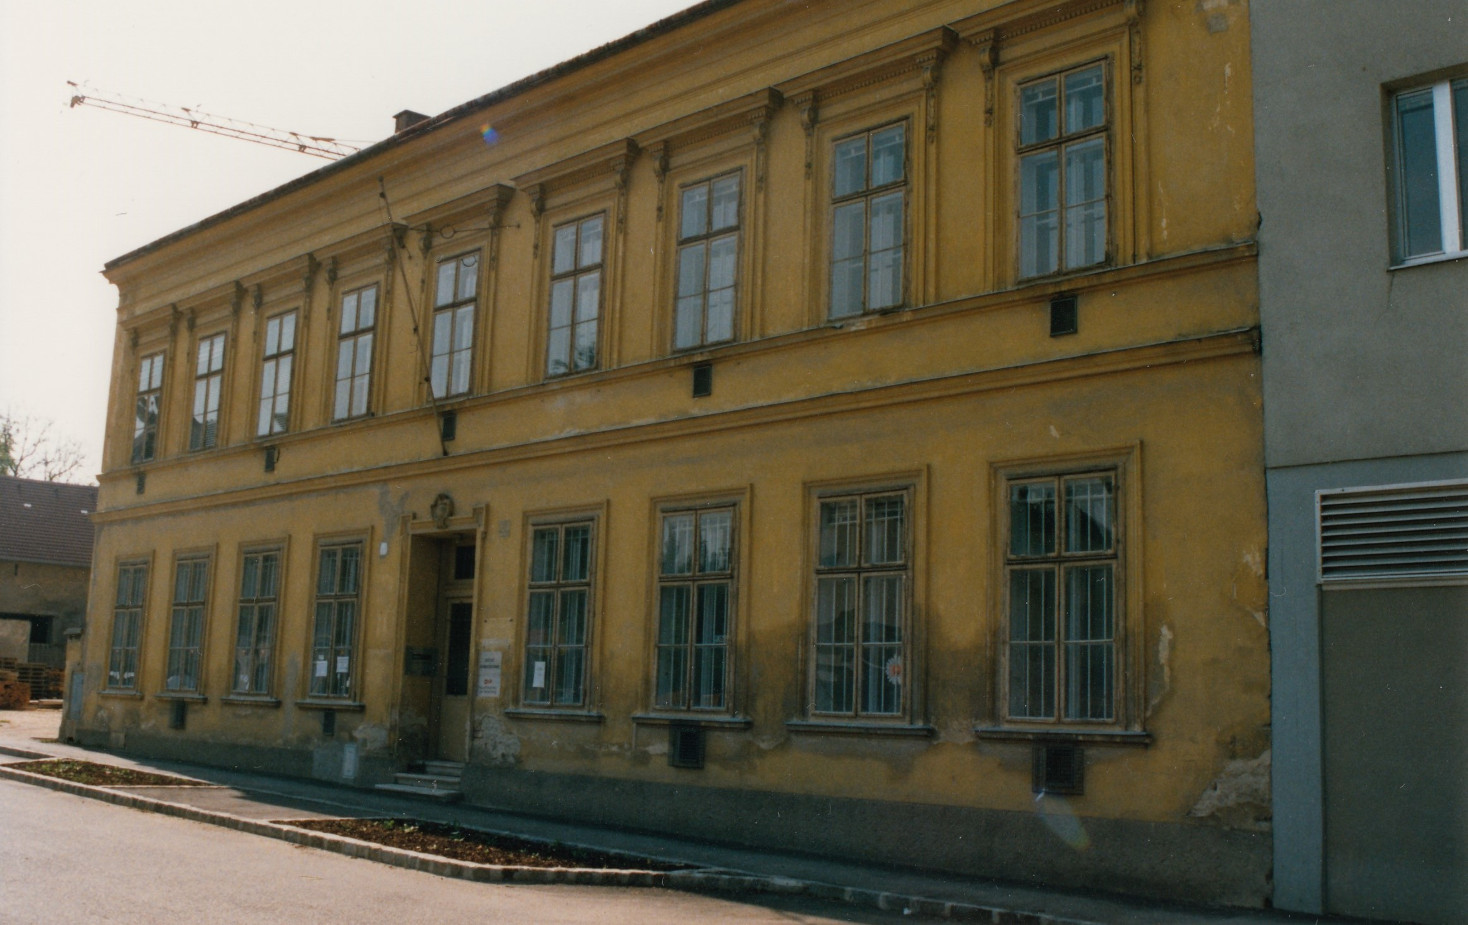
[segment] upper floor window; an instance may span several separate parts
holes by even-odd
[[[656,707],[667,709],[726,709],[727,703],[728,643],[731,628],[733,580],[733,508],[673,512],[663,515],[658,580],[658,631],[656,653]]]
[[[1019,153],[1019,260],[1021,277],[1033,277],[1100,264],[1106,260],[1108,183],[1107,156],[1108,107],[1105,68],[1098,62],[1020,86]]]
[[[341,305],[337,364],[333,408],[333,421],[363,416],[368,412],[373,362],[373,349],[378,288],[375,284],[343,294]]]
[[[155,459],[157,451],[158,428],[164,366],[164,354],[160,352],[143,357],[140,362],[136,401],[132,457],[132,462],[141,462]]]
[[[225,341],[225,333],[220,333],[198,340],[190,437],[190,449],[196,450],[213,447],[218,444]]]
[[[269,691],[280,577],[280,550],[265,550],[246,553],[243,558],[238,606],[237,638],[232,689],[235,693],[262,694]]]
[[[533,530],[529,581],[528,614],[526,626],[523,701],[527,705],[582,706],[586,699],[588,633],[592,610],[593,523],[589,521],[539,526]]]
[[[117,690],[135,690],[137,686],[137,675],[139,668],[139,644],[147,591],[148,567],[147,563],[132,563],[119,566],[114,605],[114,618],[108,664],[106,688]]]
[[[293,359],[297,314],[292,311],[269,318],[266,323],[257,431],[257,435],[264,436],[286,432],[289,428],[289,410],[293,368]]]
[[[897,123],[836,142],[833,153],[833,196],[830,301],[830,318],[841,318],[900,305],[903,301],[906,198],[906,125]]]
[[[318,552],[317,582],[313,623],[309,695],[346,698],[351,695],[356,656],[355,649],[362,574],[362,542],[322,545]]]
[[[599,214],[554,228],[546,373],[552,376],[592,369],[598,364],[598,330],[601,305],[604,215]]]
[[[1114,472],[1013,480],[1008,483],[1008,539],[1005,551],[1008,602],[1007,671],[1007,714],[1010,719],[1032,721],[1115,721],[1118,708],[1117,648],[1119,547],[1116,519],[1117,504]]]
[[[813,689],[814,713],[880,717],[901,715],[904,705],[911,567],[908,491],[888,491],[821,498],[818,508]]]
[[[176,563],[173,602],[168,648],[166,686],[167,691],[197,692],[200,687],[203,633],[209,578],[209,559],[205,557],[181,559]]]
[[[1453,254],[1465,251],[1465,217],[1468,213],[1468,158],[1463,155],[1468,146],[1468,79],[1441,82],[1397,94],[1392,100],[1393,222],[1393,257],[1398,262],[1439,254]]]
[[[681,349],[733,340],[740,219],[740,175],[736,173],[684,187],[680,195],[680,215],[674,336],[674,349]]]
[[[438,264],[430,366],[430,387],[435,398],[468,394],[470,387],[477,293],[479,258],[477,252],[443,260]]]

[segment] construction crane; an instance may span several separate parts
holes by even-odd
[[[116,95],[102,95],[69,80],[67,85],[73,89],[69,107],[89,106],[133,116],[301,153],[329,160],[335,160],[358,152],[360,148],[330,137],[305,135],[214,115],[195,109],[139,100],[129,101]]]

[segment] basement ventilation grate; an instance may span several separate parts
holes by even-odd
[[[669,745],[668,762],[671,767],[698,769],[704,767],[705,751],[705,733],[703,727],[692,724],[674,723],[669,726]]]
[[[1033,746],[1032,791],[1036,793],[1078,795],[1083,793],[1084,773],[1084,751],[1078,744],[1037,744]]]
[[[1319,579],[1321,583],[1414,581],[1468,578],[1468,482],[1461,481],[1361,489],[1357,488],[1318,492]]]

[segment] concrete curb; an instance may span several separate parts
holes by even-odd
[[[117,789],[80,784],[0,764],[0,777],[125,807],[191,820],[443,877],[494,883],[563,884],[632,887],[660,887],[698,893],[758,893],[806,896],[850,905],[964,921],[988,922],[994,925],[1102,925],[1093,921],[886,892],[732,870],[701,868],[665,872],[633,869],[549,868],[478,864],[434,856],[284,824],[262,821],[128,793]],[[0,746],[0,753],[33,759],[47,759],[55,756]],[[591,846],[578,846],[606,853],[607,849]]]

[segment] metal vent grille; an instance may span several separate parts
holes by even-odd
[[[1319,517],[1320,579],[1321,583],[1391,581],[1468,577],[1468,481],[1319,492]]]
[[[704,767],[705,751],[705,736],[703,728],[697,725],[676,723],[669,726],[669,747],[668,764],[673,767],[698,769]]]

